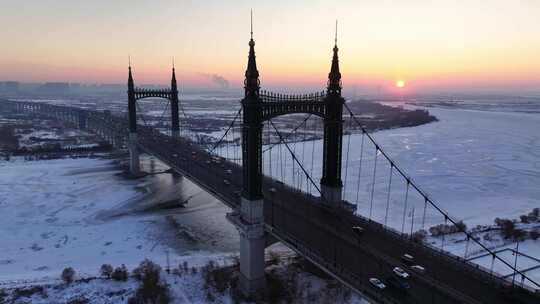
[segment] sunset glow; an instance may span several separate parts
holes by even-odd
[[[408,85],[406,90],[455,90],[473,88],[496,87],[506,89],[540,87],[540,29],[540,1],[489,1],[489,5],[480,1],[433,1],[413,0],[404,2],[392,1],[343,1],[338,5],[333,1],[288,1],[269,4],[265,3],[206,1],[90,1],[82,3],[68,0],[48,1],[5,1],[0,4],[0,20],[2,47],[0,59],[0,80],[37,81],[65,81],[89,83],[125,83],[128,53],[132,56],[136,81],[147,83],[166,83],[170,75],[171,57],[176,59],[177,75],[183,87],[196,86],[211,87],[212,83],[203,75],[216,74],[228,80],[232,87],[241,87],[247,58],[249,34],[249,10],[253,8],[257,58],[263,86],[283,86],[301,88],[324,88],[331,61],[335,19],[339,19],[339,44],[341,68],[345,89],[356,86],[365,91],[393,83],[398,75],[414,80],[414,87]]]
[[[397,88],[401,88],[405,87],[405,81],[403,80],[397,80],[395,85],[396,85]]]

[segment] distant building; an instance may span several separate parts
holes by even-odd
[[[13,81],[2,81],[4,82],[0,82],[0,90],[1,92],[10,93],[17,93],[19,90],[19,82]]]
[[[68,93],[70,89],[70,87],[69,83],[65,82],[47,82],[38,88],[39,92],[54,93]]]

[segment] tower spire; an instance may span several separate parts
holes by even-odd
[[[249,52],[247,70],[246,68],[244,85],[245,89],[245,96],[248,97],[248,96],[257,98],[259,94],[260,85],[259,78],[259,73],[257,69],[256,62],[255,50],[254,49],[255,43],[253,39],[253,15],[251,10],[250,20],[251,18],[250,29],[250,38],[249,45],[250,49]]]
[[[131,58],[129,54],[128,56],[128,90],[130,90],[130,91],[134,89],[134,83],[132,75],[131,60]]]
[[[336,18],[335,29],[335,46],[337,46],[337,42],[338,28],[338,21]]]
[[[174,92],[178,91],[177,90],[177,83],[175,73],[175,67],[174,56],[172,59],[172,69],[171,86],[171,90]]]
[[[335,38],[335,44],[333,50],[333,56],[330,73],[329,72],[328,80],[327,95],[334,95],[341,96],[341,75],[339,67],[338,49],[337,42],[337,21],[336,19]]]

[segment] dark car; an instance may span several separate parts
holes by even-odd
[[[364,232],[364,229],[362,227],[358,226],[354,226],[353,225],[352,230],[357,241],[360,241],[361,237]]]
[[[409,292],[407,291],[411,288],[410,287],[409,283],[403,280],[401,280],[396,277],[391,277],[386,280],[387,285],[397,290],[404,292]]]

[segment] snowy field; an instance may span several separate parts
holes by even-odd
[[[128,180],[117,175],[121,172],[113,161],[105,159],[68,159],[25,162],[16,158],[10,162],[0,162],[0,213],[4,217],[0,223],[0,286],[23,280],[34,281],[56,279],[64,267],[70,266],[83,275],[96,275],[103,262],[117,265],[124,263],[130,268],[147,257],[165,266],[169,255],[170,264],[177,264],[185,260],[195,264],[204,264],[209,259],[225,258],[235,251],[238,236],[235,230],[225,219],[226,207],[182,178],[175,180],[168,174],[148,176],[139,180]],[[160,210],[159,205],[179,201],[189,200],[185,208]],[[148,170],[162,171],[158,164],[148,160]]]

